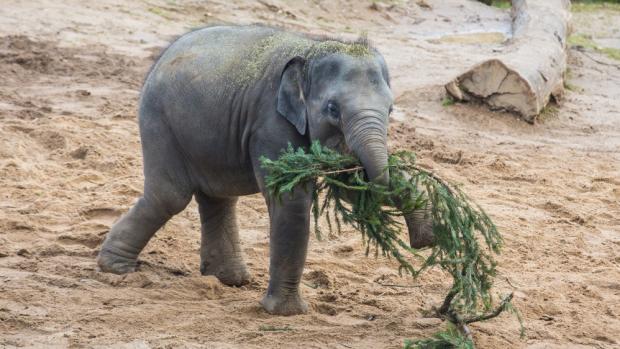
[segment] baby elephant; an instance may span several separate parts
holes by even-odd
[[[243,285],[251,280],[241,253],[235,210],[237,197],[261,192],[266,200],[270,218],[270,277],[268,289],[261,303],[268,313],[283,315],[301,314],[307,311],[307,304],[300,298],[299,287],[306,256],[309,234],[311,193],[301,189],[276,201],[265,187],[265,173],[258,160],[262,155],[274,160],[289,143],[296,147],[307,147],[314,139],[332,148],[351,152],[360,158],[369,179],[382,183],[390,181],[386,169],[388,153],[386,145],[388,118],[393,102],[387,66],[382,56],[364,40],[352,42],[296,34],[260,26],[219,26],[198,30],[182,36],[165,51],[152,68],[143,86],[139,109],[139,122],[144,164],[144,196],[110,229],[97,260],[102,271],[121,274],[136,270],[138,255],[158,229],[187,206],[193,195],[198,203],[201,222],[201,274],[215,276],[226,285]]]

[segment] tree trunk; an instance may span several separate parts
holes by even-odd
[[[570,7],[570,0],[512,0],[512,37],[507,42],[502,53],[498,56],[477,64],[444,86],[449,94],[457,100],[462,101],[478,100],[488,105],[494,110],[506,110],[518,113],[527,121],[533,123],[552,97],[559,101],[564,91],[564,75],[566,68],[566,40],[569,33]]]

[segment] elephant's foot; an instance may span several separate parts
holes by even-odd
[[[124,274],[128,273],[135,272],[137,267],[137,258],[129,258],[118,255],[106,250],[102,249],[99,254],[97,258],[97,263],[102,271],[105,272],[117,274]]]
[[[308,306],[306,302],[302,300],[298,293],[296,291],[294,294],[283,296],[279,296],[271,294],[267,294],[260,302],[264,309],[270,314],[277,315],[287,316],[305,314],[308,310]]]
[[[246,264],[240,256],[230,257],[223,257],[223,256],[217,259],[212,258],[201,262],[200,270],[202,275],[214,275],[224,284],[230,286],[241,286],[250,283],[250,274],[247,270]]]

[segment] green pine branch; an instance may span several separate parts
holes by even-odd
[[[325,215],[330,232],[334,229],[339,232],[343,223],[351,225],[362,233],[367,255],[371,251],[395,258],[399,263],[399,271],[408,273],[415,277],[428,268],[438,266],[452,276],[453,284],[441,308],[437,311],[439,316],[458,325],[467,325],[462,319],[482,319],[498,310],[493,308],[491,290],[493,278],[496,273],[496,263],[493,256],[501,251],[502,239],[496,227],[484,211],[456,187],[450,185],[437,176],[416,166],[414,153],[403,151],[389,155],[387,170],[390,175],[389,187],[368,181],[358,159],[350,155],[344,155],[314,142],[308,150],[288,148],[275,160],[261,158],[262,167],[267,171],[266,184],[272,195],[280,199],[284,195],[292,195],[295,188],[308,188],[308,183],[314,183],[313,206],[316,234],[320,238],[318,218]],[[435,243],[428,253],[422,254],[400,238],[401,224],[398,218],[430,203]],[[500,312],[509,306],[502,304]]]

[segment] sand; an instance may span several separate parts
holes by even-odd
[[[370,8],[371,1],[222,1],[137,1],[103,0],[99,2],[33,0],[1,2],[0,21],[0,347],[93,348],[401,348],[404,339],[430,335],[442,326],[438,320],[424,317],[427,310],[440,302],[449,286],[449,277],[435,269],[416,280],[398,277],[393,260],[365,256],[359,233],[349,228],[342,235],[311,241],[301,292],[311,308],[307,315],[280,318],[265,313],[258,303],[268,282],[268,216],[261,196],[243,197],[238,207],[244,255],[253,274],[250,285],[233,289],[199,273],[199,220],[195,203],[164,226],[143,252],[139,272],[121,276],[98,272],[94,258],[109,227],[141,194],[143,177],[135,110],[141,82],[157,54],[176,36],[209,23],[266,23],[314,33],[340,33],[351,38],[364,30],[385,56],[392,72],[396,106],[390,130],[390,148],[416,150],[421,164],[458,184],[489,212],[506,239],[496,284],[498,295],[515,291],[515,306],[522,312],[528,336],[520,340],[516,318],[507,314],[472,327],[479,348],[616,348],[620,346],[620,74],[617,63],[598,53],[570,50],[570,90],[559,108],[552,109],[534,126],[505,113],[494,113],[476,105],[442,105],[444,83],[500,47],[499,40],[484,38],[506,33],[508,14],[468,0],[424,1],[430,8],[413,1],[380,3]],[[619,41],[620,12],[575,13],[581,24],[576,30]],[[589,27],[588,20],[609,23]]]

